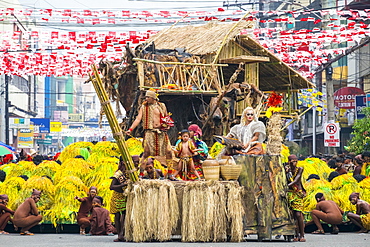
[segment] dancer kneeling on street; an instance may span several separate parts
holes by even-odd
[[[358,232],[361,233],[367,233],[370,229],[370,206],[368,202],[361,200],[360,199],[359,193],[353,192],[349,197],[349,199],[353,205],[356,205],[356,214],[354,213],[348,213],[347,217],[349,218],[351,222],[360,227],[362,229]]]
[[[81,235],[85,235],[85,229],[90,226],[90,220],[89,215],[91,212],[93,205],[92,207],[92,202],[93,198],[97,195],[97,189],[95,186],[91,186],[89,190],[89,195],[86,197],[80,198],[76,195],[75,199],[82,203],[81,204],[77,215],[77,222],[80,227],[80,233]]]
[[[31,197],[26,199],[23,203],[19,206],[14,214],[13,222],[17,227],[21,227],[20,235],[25,235],[35,235],[27,230],[31,229],[34,225],[35,226],[42,220],[42,216],[40,215],[36,206],[36,204],[40,199],[41,193],[42,192],[34,189],[33,190]]]
[[[9,199],[7,195],[6,194],[2,194],[1,196],[0,194],[0,234],[9,234],[9,233],[4,231],[5,228],[8,222],[11,221],[12,223],[11,215],[14,215],[15,212],[7,207],[7,204]],[[14,227],[16,228],[15,224]]]
[[[110,213],[107,209],[103,208],[102,209],[103,203],[103,198],[99,196],[95,196],[92,203],[93,207],[91,216],[90,220],[91,228],[89,234],[86,234],[86,236],[97,235],[103,235],[114,236],[113,232],[114,228],[111,222],[110,217]]]
[[[306,223],[306,226],[315,223],[318,229],[319,230],[317,230],[311,233],[316,234],[325,234],[325,233],[322,226],[320,222],[320,220],[322,220],[327,223],[332,225],[333,230],[332,230],[331,234],[338,234],[339,232],[337,225],[342,223],[343,211],[335,202],[330,200],[326,200],[323,194],[324,193],[318,193],[314,196],[317,202],[316,209],[311,211],[312,221]]]
[[[190,137],[189,130],[186,129],[181,131],[180,136],[181,134],[181,142],[176,146],[176,150],[174,150],[177,157],[180,159],[178,165],[177,169],[172,176],[169,177],[170,180],[176,180],[176,176],[178,175],[181,170],[182,173],[184,178],[186,178],[188,168],[196,175],[197,179],[201,179],[194,165],[193,158],[191,158],[195,155],[197,155],[197,151],[200,151],[200,149],[196,149],[194,144],[190,139]]]

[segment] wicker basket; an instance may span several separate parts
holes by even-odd
[[[202,168],[204,176],[206,180],[219,180],[220,176],[220,166],[203,166]]]
[[[242,166],[240,165],[222,165],[224,166],[220,166],[221,170],[221,175],[223,179],[228,180],[236,180],[238,179],[242,169]]]
[[[217,160],[213,159],[207,159],[203,161],[202,166],[202,167],[211,166],[219,166],[219,162]]]

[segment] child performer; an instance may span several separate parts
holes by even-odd
[[[77,222],[80,227],[80,233],[81,235],[85,235],[85,229],[90,226],[90,222],[89,213],[91,213],[92,207],[92,202],[93,198],[97,195],[97,189],[95,186],[91,186],[89,190],[89,195],[86,197],[80,198],[76,195],[75,199],[82,203],[81,204],[77,215]]]
[[[42,220],[42,216],[40,215],[36,206],[36,204],[40,199],[41,193],[42,192],[35,189],[34,188],[31,197],[26,199],[17,209],[14,215],[13,221],[16,226],[21,227],[22,227],[20,234],[23,235],[35,235],[27,230],[31,229],[34,225],[35,226]]]
[[[125,242],[124,233],[124,224],[126,212],[126,203],[127,199],[124,194],[124,190],[128,184],[128,178],[123,159],[120,156],[120,160],[118,165],[118,169],[111,178],[112,180],[110,187],[110,190],[114,190],[113,191],[110,204],[110,210],[113,215],[114,213],[114,223],[118,234],[118,238],[112,241],[117,242]],[[132,157],[132,158],[134,162],[134,157]]]
[[[91,227],[89,234],[86,234],[86,236],[97,235],[105,235],[114,236],[113,231],[114,229],[111,223],[110,217],[110,213],[107,209],[103,208],[102,209],[103,202],[103,198],[99,196],[95,196],[93,199],[92,205],[93,205],[92,213],[90,221]]]
[[[186,170],[183,173],[186,178],[187,173],[187,169],[189,166],[191,170],[196,176],[199,180],[201,179],[196,169],[195,168],[192,156],[197,155],[197,151],[200,151],[200,149],[196,149],[194,144],[191,139],[190,141],[190,136],[189,131],[186,129],[181,131],[181,141],[176,147],[175,153],[178,158],[180,158],[180,160],[178,164],[178,168],[170,178],[172,181],[178,175],[179,171]]]
[[[9,233],[4,231],[5,228],[8,222],[8,221],[12,221],[10,217],[10,215],[14,215],[15,212],[12,210],[6,207],[7,204],[9,199],[7,195],[6,194],[2,194],[1,196],[0,194],[0,234],[9,234]]]

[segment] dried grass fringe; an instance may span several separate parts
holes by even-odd
[[[183,242],[208,242],[210,241],[217,242],[226,240],[227,219],[226,198],[226,191],[225,187],[221,182],[215,181],[208,181],[204,182],[200,181],[198,182],[188,182],[184,189],[182,214],[182,224],[181,233]]]
[[[231,241],[235,242],[239,242],[243,240],[243,218],[244,212],[242,204],[242,188],[236,183],[228,183],[225,185],[219,181],[194,181],[185,183],[182,202],[182,216],[181,233],[183,242],[217,242],[226,241],[227,237],[227,229],[230,225],[230,233]],[[125,226],[125,236],[128,241],[140,242],[157,240],[162,241],[170,240],[172,232],[176,229],[180,213],[175,188],[172,183],[164,181],[154,180],[142,180],[128,186],[126,191],[127,197],[127,204]]]
[[[128,193],[125,226],[125,236],[128,241],[140,242],[153,240],[164,241],[170,240],[172,231],[176,228],[179,215],[178,203],[174,187],[170,182],[155,180],[143,180],[130,185],[128,189]]]
[[[244,236],[243,227],[243,217],[245,213],[242,203],[242,197],[243,187],[240,186],[235,183],[233,184],[230,183],[225,186],[228,188],[228,197],[227,201],[228,215],[228,219],[230,223],[230,232],[231,230],[230,237],[231,237],[230,241],[233,242],[240,242],[242,241]]]

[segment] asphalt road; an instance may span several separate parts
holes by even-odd
[[[267,240],[260,242],[257,241],[256,236],[251,236],[246,238],[247,242],[235,243],[183,243],[179,240],[175,240],[170,242],[123,243],[114,243],[113,241],[117,236],[82,236],[78,234],[36,234],[33,236],[20,236],[19,233],[12,233],[9,235],[0,235],[0,246],[10,247],[15,246],[39,247],[48,246],[57,247],[61,246],[66,247],[71,246],[76,247],[80,246],[89,247],[100,246],[98,247],[115,246],[127,246],[131,247],[138,246],[169,246],[173,247],[180,246],[201,246],[210,247],[217,246],[222,247],[231,246],[235,247],[240,246],[277,246],[281,247],[286,246],[312,246],[310,247],[328,246],[343,247],[347,246],[353,247],[370,246],[370,233],[365,234],[351,233],[340,233],[337,235],[325,234],[327,235],[320,235],[306,234],[307,242],[303,243],[299,242],[285,242],[282,240]]]

